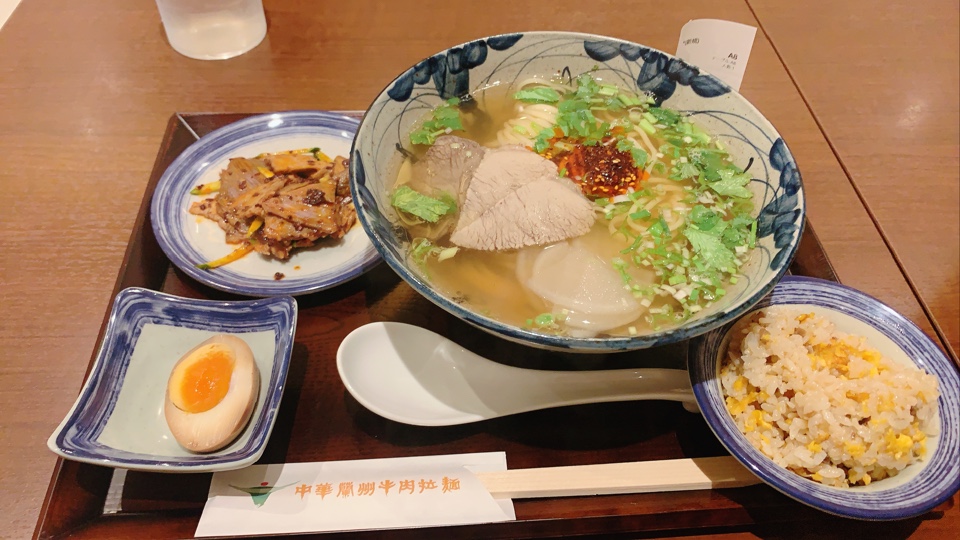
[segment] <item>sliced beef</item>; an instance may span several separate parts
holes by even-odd
[[[462,247],[481,250],[504,250],[551,243],[585,234],[596,220],[592,203],[585,198],[579,188],[568,180],[559,176],[555,165],[550,161],[522,147],[512,146],[487,151],[470,178],[457,223],[450,238],[451,242]]]
[[[437,138],[434,144],[416,164],[410,187],[422,193],[435,196],[439,192],[444,192],[454,197],[459,203],[463,202],[469,181],[484,155],[486,150],[476,142],[456,136],[446,135]]]
[[[272,154],[265,157],[264,160],[271,171],[277,174],[299,174],[303,175],[321,171],[329,170],[330,166],[329,162],[321,161],[311,154]]]
[[[233,244],[249,241],[259,253],[287,260],[294,248],[310,246],[322,238],[341,238],[356,223],[356,212],[350,195],[347,170],[348,160],[338,156],[333,163],[318,160],[312,155],[271,154],[254,159],[234,158],[220,174],[221,188],[217,196],[192,204],[189,211],[216,221],[225,232],[227,242]],[[262,220],[261,226],[250,235],[250,228],[258,219]]]
[[[336,183],[336,193],[338,197],[351,198],[348,169],[349,167],[349,160],[338,155],[334,160],[331,173],[331,177]]]

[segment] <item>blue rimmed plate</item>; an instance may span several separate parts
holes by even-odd
[[[288,260],[283,261],[253,253],[225,266],[211,270],[200,270],[195,265],[225,256],[236,247],[225,242],[224,232],[212,221],[190,214],[188,208],[192,202],[203,198],[189,193],[195,186],[217,180],[231,157],[251,157],[264,152],[274,152],[302,148],[319,147],[330,156],[348,156],[358,125],[356,119],[321,111],[294,111],[253,116],[221,128],[202,137],[188,148],[172,163],[160,178],[151,203],[151,221],[158,243],[171,261],[190,277],[220,290],[252,296],[300,295],[324,290],[359,276],[379,262],[379,255],[360,226],[356,226],[339,241],[296,251]],[[282,279],[275,279],[278,273],[283,275]]]
[[[691,343],[689,370],[695,396],[707,423],[727,449],[742,463],[768,484],[795,500],[839,516],[869,520],[903,519],[923,514],[945,501],[960,489],[960,377],[955,366],[943,353],[916,325],[881,302],[861,292],[833,282],[803,277],[786,277],[754,309],[759,309],[773,305],[794,305],[807,312],[812,311],[831,320],[840,331],[866,337],[870,345],[895,362],[913,362],[939,380],[939,436],[928,440],[928,455],[926,459],[911,465],[894,477],[875,482],[866,487],[832,488],[802,477],[777,465],[749,443],[738,430],[726,408],[719,380],[720,359],[727,349],[732,323],[697,338]]]
[[[73,406],[46,444],[52,451],[68,459],[119,468],[165,472],[197,472],[237,469],[254,463],[262,454],[275,421],[285,386],[297,317],[297,302],[290,297],[228,302],[187,299],[138,288],[128,288],[119,293],[114,302],[103,341],[90,374]],[[166,386],[171,370],[182,355],[207,338],[220,333],[232,334],[246,341],[252,350],[261,375],[261,386],[252,418],[240,435],[226,447],[213,453],[197,454],[183,449],[173,438],[163,415]]]

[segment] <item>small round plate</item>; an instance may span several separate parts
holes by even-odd
[[[960,489],[960,377],[955,366],[920,328],[888,306],[861,292],[833,282],[803,277],[786,277],[752,311],[774,305],[794,305],[803,310],[814,312],[834,322],[839,331],[864,336],[870,345],[895,362],[912,362],[937,378],[939,386],[939,436],[928,441],[928,457],[907,467],[896,476],[872,483],[866,487],[837,488],[826,486],[805,478],[777,465],[758,450],[741,434],[725,406],[718,375],[720,355],[726,351],[731,323],[691,341],[689,370],[695,396],[706,421],[727,450],[745,466],[764,481],[782,493],[802,503],[839,516],[869,520],[905,519],[925,513],[948,499]]]
[[[200,270],[195,265],[225,256],[237,247],[226,243],[224,233],[214,222],[187,212],[191,203],[205,197],[191,195],[189,191],[198,185],[218,180],[220,172],[232,157],[251,157],[261,153],[317,147],[330,156],[348,156],[359,122],[351,118],[322,111],[293,111],[253,116],[226,126],[203,136],[177,157],[160,178],[151,203],[151,221],[156,238],[169,259],[186,274],[196,280],[223,291],[252,296],[302,295],[330,288],[360,275],[377,264],[380,258],[361,226],[354,226],[341,240],[321,242],[310,248],[297,250],[286,262],[254,253],[222,267],[210,270]]]

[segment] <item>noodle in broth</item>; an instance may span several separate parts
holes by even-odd
[[[586,197],[592,201],[596,220],[586,234],[559,242],[504,250],[456,249],[449,237],[458,217],[455,210],[431,224],[395,205],[412,242],[411,254],[428,280],[448,297],[502,323],[553,333],[583,336],[623,336],[647,333],[683,322],[723,296],[737,280],[737,270],[746,261],[755,241],[756,223],[752,216],[752,196],[745,186],[750,177],[732,163],[721,143],[677,112],[656,106],[653,100],[604,83],[587,73],[568,83],[539,79],[524,80],[508,89],[493,87],[473,97],[476,103],[458,109],[463,128],[445,130],[489,149],[522,146],[556,163],[559,175],[581,184]],[[592,261],[584,263],[595,275],[579,275],[547,295],[534,283],[552,261],[575,261],[584,257],[603,262],[606,268],[598,270]],[[414,155],[400,166],[395,188],[424,185],[413,162],[424,158],[430,145],[417,144]],[[610,171],[634,170],[635,177],[611,181],[589,163],[600,163]],[[606,279],[597,292],[576,293]],[[614,304],[626,306],[613,317],[607,307]],[[579,308],[595,298],[594,308]],[[615,287],[608,282],[611,275],[617,276]],[[632,164],[623,170],[624,160],[631,158]],[[577,126],[570,119],[588,119]]]

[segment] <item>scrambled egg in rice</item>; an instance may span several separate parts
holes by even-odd
[[[734,335],[720,374],[726,405],[739,429],[753,445],[778,464],[814,481],[837,487],[864,485],[898,474],[903,468],[926,455],[928,438],[937,435],[937,400],[939,396],[937,378],[912,365],[907,367],[894,362],[867,346],[864,338],[840,333],[828,319],[811,313],[801,313],[786,307],[770,307],[754,314],[734,329]]]

